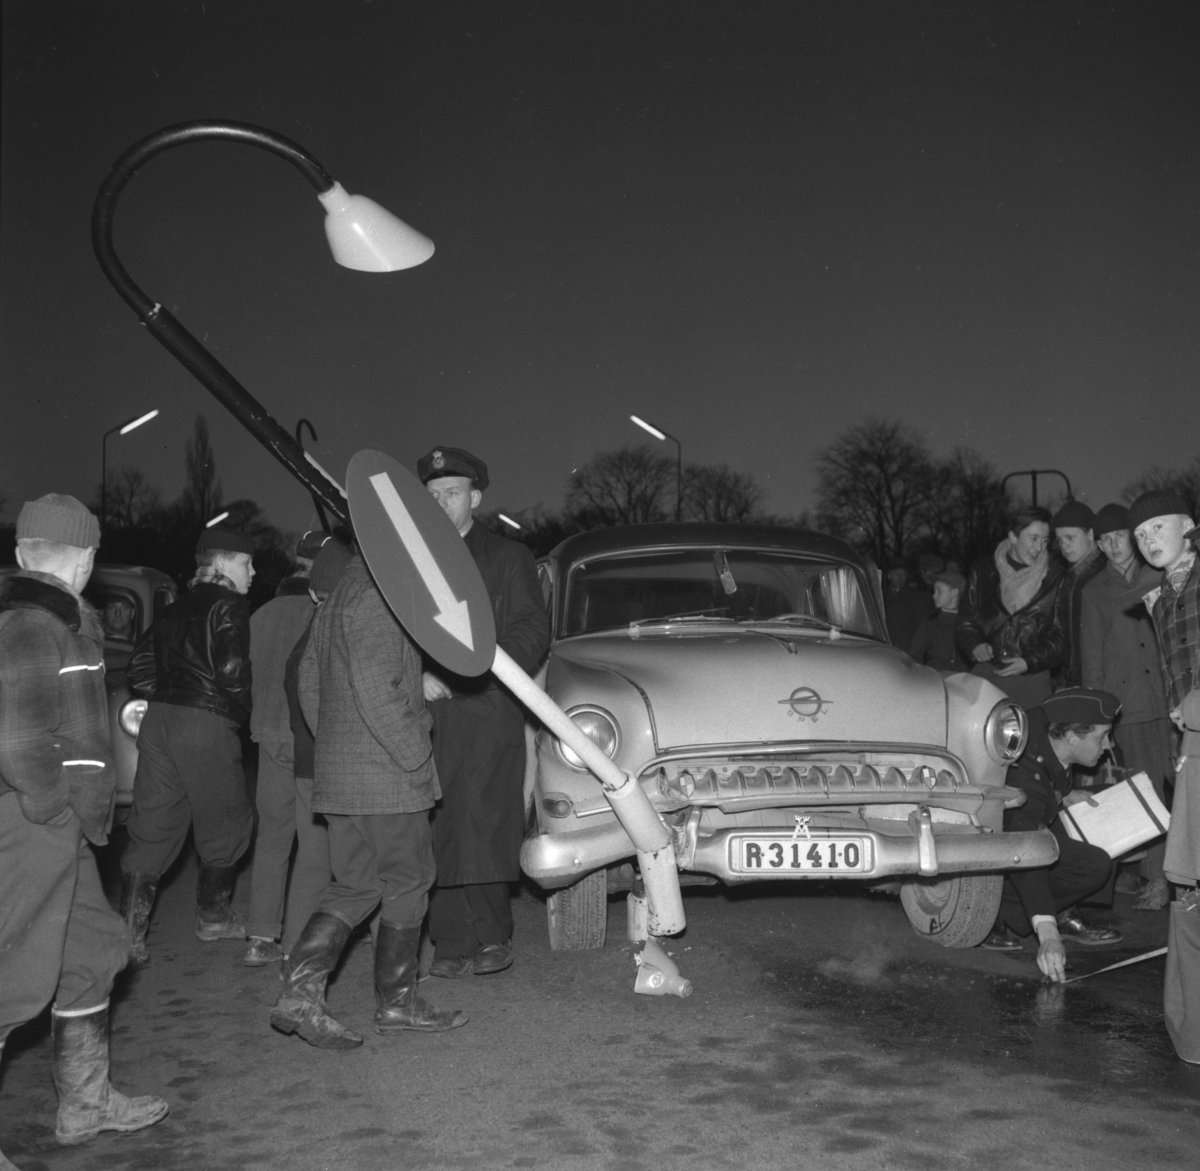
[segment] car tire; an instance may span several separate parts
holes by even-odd
[[[547,920],[551,950],[581,950],[603,948],[606,938],[607,916],[607,873],[602,869],[590,874],[571,886],[556,890],[547,898]]]
[[[901,903],[912,926],[918,935],[948,948],[973,948],[983,941],[993,928],[999,909],[1003,886],[1003,875],[981,874],[904,881],[900,891]]]

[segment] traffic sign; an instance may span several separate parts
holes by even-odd
[[[369,449],[358,452],[348,465],[346,489],[356,537],[372,575],[401,625],[429,656],[457,675],[478,676],[492,667],[496,646],[494,619],[490,601],[476,564],[455,526],[424,485],[395,460],[381,452]]]

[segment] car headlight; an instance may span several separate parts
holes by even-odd
[[[986,721],[984,733],[986,746],[989,753],[997,762],[1006,765],[1017,759],[1025,748],[1028,733],[1027,716],[1020,706],[1010,701],[1002,701],[993,708]]]
[[[614,757],[619,743],[618,729],[615,721],[611,715],[602,709],[592,707],[571,709],[567,713],[576,725],[610,758]],[[572,768],[583,771],[587,770],[586,764],[570,746],[560,740],[556,742],[562,759]]]
[[[141,699],[132,699],[123,704],[119,712],[118,721],[122,729],[131,736],[136,737],[140,731],[140,727],[148,706],[147,700]]]

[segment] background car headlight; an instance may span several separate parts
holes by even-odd
[[[566,713],[592,741],[610,758],[615,756],[619,740],[617,725],[612,716],[601,708],[573,708]],[[587,765],[572,748],[560,740],[558,744],[558,750],[564,761],[573,768],[586,771]]]
[[[1002,701],[993,708],[986,721],[984,735],[988,752],[998,763],[1009,764],[1020,756],[1026,744],[1028,732],[1027,718],[1022,708],[1011,701]]]
[[[123,730],[131,736],[136,737],[139,732],[141,723],[148,707],[147,701],[143,699],[133,699],[126,702],[120,709],[118,720]]]

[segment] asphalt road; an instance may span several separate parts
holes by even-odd
[[[1040,985],[1032,956],[939,949],[913,935],[896,900],[847,887],[800,885],[684,891],[690,926],[669,948],[696,990],[689,999],[636,995],[634,949],[624,938],[624,896],[610,901],[609,944],[601,952],[555,953],[548,950],[541,899],[525,890],[516,907],[516,964],[505,974],[421,985],[437,1004],[467,1009],[471,1023],[447,1035],[373,1035],[370,941],[362,937],[349,953],[328,994],[332,1012],[368,1037],[357,1052],[325,1052],[272,1032],[266,1020],[278,986],[276,969],[244,969],[237,942],[202,944],[191,933],[192,864],[187,861],[160,895],[150,936],[151,968],[122,976],[114,1003],[114,1083],[127,1092],[163,1094],[172,1104],[168,1119],[146,1131],[68,1149],[54,1144],[47,1015],[11,1036],[0,1077],[0,1147],[21,1169],[174,1171],[454,1169],[813,1168],[1037,1168],[1195,1168],[1200,1160],[1200,1069],[1177,1061],[1161,1021],[1161,958],[1053,991]],[[1131,933],[1115,950],[1070,952],[1077,973],[1165,943],[1166,914],[1135,914],[1121,897],[1111,917]],[[242,876],[236,902],[244,910],[250,883]]]

